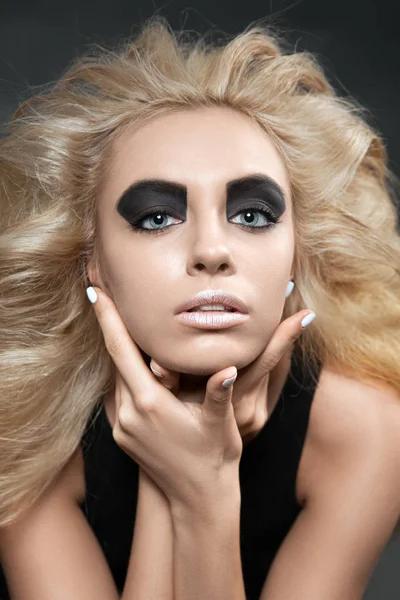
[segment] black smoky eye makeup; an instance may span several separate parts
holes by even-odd
[[[165,224],[165,220],[171,216],[181,221],[185,219],[187,206],[187,188],[182,183],[166,180],[154,179],[143,179],[133,183],[122,195],[116,205],[116,210],[128,223],[132,231],[153,235],[161,234],[171,228],[175,223]],[[229,210],[226,215],[233,215],[228,219],[231,223],[232,218],[244,214],[244,219],[248,222],[232,223],[245,231],[253,233],[262,233],[267,230],[272,229],[279,223],[286,207],[285,194],[276,181],[267,175],[257,173],[229,181],[226,186]],[[158,220],[152,222],[156,227],[145,227],[144,223],[153,217]],[[259,225],[260,217],[268,220],[267,224]],[[168,204],[164,203],[167,196]],[[161,199],[165,200],[158,205]]]
[[[273,228],[282,220],[274,214],[268,207],[263,204],[257,206],[249,206],[235,213],[234,217],[244,213],[246,217],[250,217],[254,213],[260,213],[269,219],[269,224],[253,227],[250,221],[250,224],[236,223],[242,229],[256,233],[260,233]],[[169,211],[153,209],[141,214],[139,219],[129,223],[130,227],[137,233],[155,235],[162,233],[174,226],[175,224],[165,225],[159,228],[149,228],[143,227],[142,222],[153,217],[158,217],[165,218],[172,215],[175,219],[180,219]],[[161,222],[153,224],[159,225],[163,225]]]

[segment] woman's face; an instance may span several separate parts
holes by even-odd
[[[294,253],[294,238],[289,181],[283,162],[266,133],[246,116],[228,108],[202,108],[162,116],[127,131],[114,142],[105,181],[98,199],[100,266],[101,273],[97,273],[92,264],[88,265],[89,279],[112,298],[131,336],[143,352],[168,369],[197,376],[207,376],[234,364],[239,370],[254,361],[265,348],[282,318],[287,283],[291,278]],[[248,319],[238,326],[213,330],[195,328],[181,322],[175,314],[177,307],[202,290],[223,290],[239,296],[247,305]],[[132,187],[140,181],[156,179],[168,182],[164,187]],[[281,220],[273,228],[260,228],[271,223],[270,217],[259,211],[261,206]],[[262,183],[249,179],[240,185],[229,182],[255,175],[268,177]],[[143,232],[134,230],[132,225],[142,226]],[[143,215],[153,210],[152,216]]]

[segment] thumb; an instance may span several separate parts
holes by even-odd
[[[222,416],[226,415],[231,408],[232,393],[233,385],[237,377],[237,371],[236,367],[230,367],[215,374],[208,380],[206,388],[205,398],[202,406],[202,410],[209,414],[214,415]]]

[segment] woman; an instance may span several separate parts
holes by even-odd
[[[337,97],[312,55],[284,53],[284,42],[265,27],[253,26],[221,47],[177,37],[162,18],[156,17],[126,47],[77,60],[54,87],[20,107],[1,146],[1,399],[0,557],[11,599],[149,598],[350,599],[362,598],[368,579],[399,518],[400,414],[400,246],[392,181],[382,140],[352,102]]]

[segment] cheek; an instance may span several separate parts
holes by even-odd
[[[153,263],[143,261],[140,265],[136,264],[132,267],[126,267],[119,274],[118,282],[114,279],[115,301],[119,312],[123,321],[135,343],[147,354],[151,354],[151,345],[165,337],[165,330],[170,309],[172,310],[177,302],[176,297],[176,287],[172,285],[172,292],[170,277],[167,270],[160,265],[160,261]],[[175,297],[169,299],[169,295],[175,290]]]
[[[259,315],[263,325],[270,329],[274,323],[279,324],[282,316],[286,300],[285,295],[291,272],[293,260],[293,247],[290,236],[286,236],[270,246],[267,245],[264,250],[259,256],[261,257],[255,268],[250,270],[251,283],[254,287],[255,291],[255,296],[258,300],[258,305],[261,309]]]
[[[249,269],[250,282],[254,285],[255,290],[258,297],[263,299],[268,307],[281,304],[285,299],[286,288],[290,278],[293,259],[293,255],[290,246],[284,247],[275,247],[272,249],[265,248],[263,252],[259,254],[259,258],[254,268]]]

